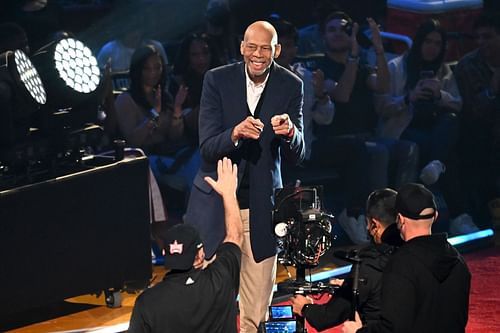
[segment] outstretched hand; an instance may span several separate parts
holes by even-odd
[[[213,178],[208,176],[204,178],[207,183],[218,193],[223,197],[236,196],[237,180],[237,165],[232,163],[230,159],[226,157],[222,158],[224,159],[218,161],[217,168],[217,174],[218,178],[216,182]]]

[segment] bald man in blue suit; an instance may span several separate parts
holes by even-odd
[[[247,28],[240,49],[244,62],[227,65],[208,71],[205,77],[200,108],[199,125],[200,148],[202,159],[201,167],[195,179],[185,218],[186,223],[195,225],[202,236],[207,257],[212,256],[224,237],[224,213],[222,200],[204,180],[205,176],[216,178],[217,161],[226,156],[238,165],[238,190],[237,195],[245,231],[245,238],[242,250],[242,263],[240,279],[240,332],[256,332],[260,322],[266,320],[268,307],[272,299],[272,290],[276,273],[276,240],[273,232],[272,217],[275,189],[282,188],[281,160],[294,164],[298,163],[303,159],[305,152],[302,115],[303,89],[301,80],[291,72],[274,62],[280,52],[276,30],[267,21],[257,21]]]

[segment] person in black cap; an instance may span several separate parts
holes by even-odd
[[[157,332],[165,333],[174,332],[214,332],[236,332],[236,319],[237,315],[236,298],[238,292],[241,254],[240,248],[243,240],[243,226],[236,197],[237,175],[237,166],[232,164],[231,160],[225,158],[218,161],[217,173],[218,177],[217,182],[209,177],[204,178],[215,191],[221,195],[225,211],[225,223],[226,235],[222,244],[218,247],[215,260],[203,269],[205,256],[202,240],[197,230],[192,225],[182,224],[174,226],[161,235],[165,245],[165,266],[170,269],[163,281],[151,288],[144,291],[136,300],[129,326],[128,333]]]
[[[396,225],[395,201],[397,192],[389,188],[384,188],[372,192],[369,196],[366,203],[366,227],[372,239],[372,244],[366,246],[359,250],[358,255],[361,260],[359,272],[359,277],[365,282],[359,284],[359,310],[364,322],[370,322],[378,319],[380,314],[382,272],[394,250],[403,243]],[[352,316],[352,296],[353,278],[351,274],[344,282],[331,299],[326,304],[313,304],[312,298],[296,295],[290,299],[295,313],[304,316],[310,325],[319,331],[339,325]]]
[[[380,320],[363,326],[357,315],[356,321],[345,322],[343,329],[344,333],[385,332],[411,333],[416,332],[442,332],[453,333],[464,332],[468,318],[468,307],[471,275],[462,257],[453,246],[448,243],[446,234],[431,235],[431,226],[438,216],[433,194],[421,184],[410,183],[401,187],[396,198],[397,224],[405,243],[391,258],[383,273],[381,313]]]

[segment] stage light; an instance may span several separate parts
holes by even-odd
[[[3,158],[14,145],[20,142],[24,142],[27,138],[30,132],[30,125],[33,114],[39,110],[41,105],[46,104],[46,92],[37,70],[23,51],[19,50],[12,51],[10,50],[0,54],[0,158]]]
[[[39,104],[46,104],[46,93],[43,84],[37,71],[33,64],[23,51],[19,50],[7,51],[0,55],[0,67],[4,69],[4,73],[3,78],[8,80],[13,83],[14,89],[19,90]]]
[[[60,78],[71,88],[78,92],[85,93],[89,93],[95,91],[100,81],[100,72],[96,59],[92,54],[91,50],[81,42],[72,38],[67,38],[62,40],[56,45],[54,55],[55,66],[59,73]]]
[[[48,104],[52,109],[75,108],[81,103],[91,98],[98,89],[101,79],[101,72],[98,66],[97,61],[91,50],[80,41],[72,37],[65,33],[61,33],[57,39],[43,47],[34,53],[33,57],[33,61],[39,70],[42,80],[46,86],[47,94]]]

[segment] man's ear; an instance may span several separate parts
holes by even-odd
[[[281,46],[280,44],[276,44],[275,49],[274,55],[273,59],[274,59],[278,58],[281,52]]]
[[[245,43],[243,39],[240,44],[240,53],[243,57],[244,53],[244,43]]]

